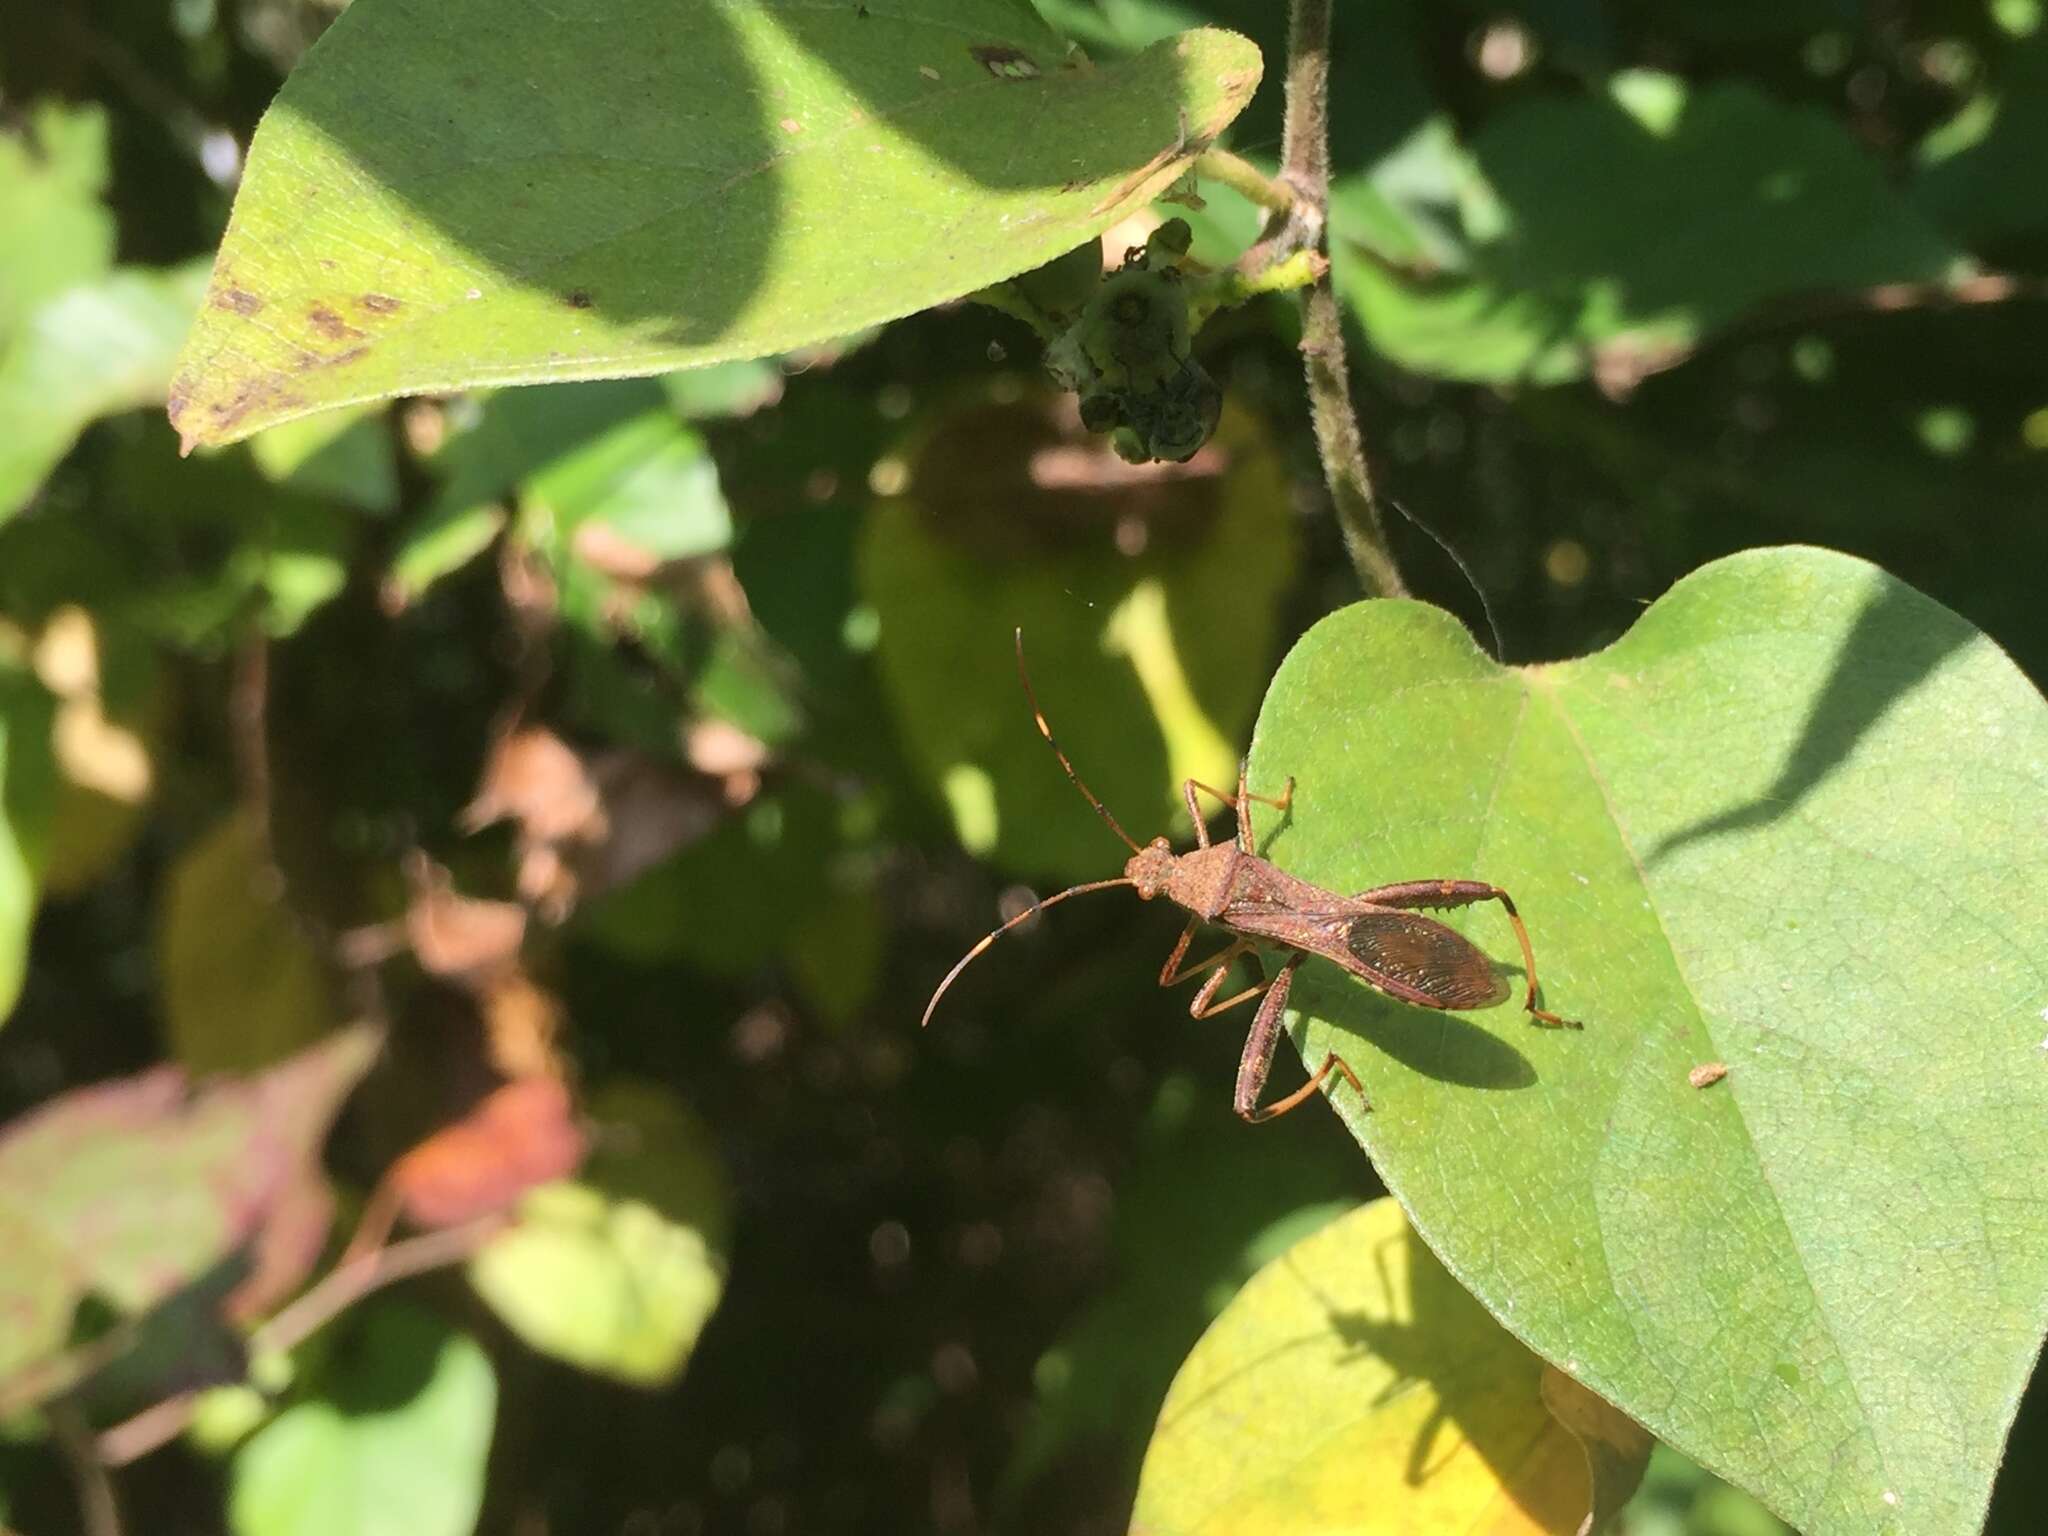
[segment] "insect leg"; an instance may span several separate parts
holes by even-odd
[[[1191,1001],[1190,1014],[1197,1019],[1203,1019],[1228,1010],[1266,991],[1272,983],[1261,981],[1235,994],[1221,1003],[1211,1002],[1229,973],[1225,963],[1253,949],[1254,945],[1240,939],[1228,947],[1209,963],[1218,965]]]
[[[1364,1098],[1362,1086],[1349,1066],[1332,1052],[1301,1088],[1268,1106],[1260,1107],[1258,1101],[1268,1077],[1281,1031],[1282,1016],[1294,973],[1305,956],[1299,952],[1289,958],[1271,984],[1252,1024],[1241,1059],[1234,1098],[1234,1110],[1249,1123],[1258,1123],[1288,1112],[1313,1096],[1333,1071],[1341,1075]]]
[[[1177,942],[1160,974],[1159,985],[1166,987],[1225,964],[1253,947],[1249,942],[1241,940],[1235,941],[1205,961],[1183,968],[1180,964],[1201,921],[1198,917],[1190,921]]]
[[[1255,852],[1248,803],[1257,801],[1284,811],[1290,808],[1294,782],[1291,775],[1280,797],[1250,794],[1247,787],[1245,763],[1241,760],[1237,794],[1233,796],[1203,782],[1191,779],[1184,781],[1183,794],[1197,833],[1199,845],[1206,848],[1210,845],[1196,799],[1197,790],[1205,792],[1236,812],[1238,846],[1246,853]]]
[[[1527,982],[1525,1009],[1536,1023],[1553,1028],[1583,1028],[1579,1023],[1537,1007],[1538,983],[1532,944],[1523,921],[1506,890],[1481,881],[1442,879],[1403,882],[1360,893],[1358,899],[1377,905],[1407,909],[1423,908],[1448,909],[1494,899],[1501,903],[1516,933],[1524,957]]]

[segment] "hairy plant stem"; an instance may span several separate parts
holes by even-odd
[[[1304,291],[1301,348],[1319,456],[1349,556],[1368,596],[1397,597],[1407,592],[1389,547],[1367,464],[1350,384],[1341,314],[1325,261],[1316,281]],[[1327,258],[1329,34],[1332,0],[1292,0],[1280,184],[1292,194],[1291,207],[1276,216],[1256,251],[1261,262],[1281,261],[1305,249]]]

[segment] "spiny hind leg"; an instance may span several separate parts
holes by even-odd
[[[1281,1032],[1281,1022],[1294,973],[1305,956],[1298,953],[1289,958],[1269,986],[1249,1032],[1241,1058],[1234,1097],[1234,1110],[1249,1123],[1258,1124],[1294,1109],[1316,1094],[1333,1071],[1343,1077],[1365,1102],[1363,1088],[1352,1069],[1332,1051],[1301,1088],[1268,1105],[1259,1106]]]

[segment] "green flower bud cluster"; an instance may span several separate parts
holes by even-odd
[[[1213,433],[1221,413],[1222,391],[1193,357],[1188,279],[1181,266],[1192,240],[1188,223],[1176,218],[1163,224],[1113,272],[1103,276],[1096,259],[1096,283],[1084,299],[1079,296],[1080,263],[1087,247],[1016,281],[1018,287],[1057,331],[1046,350],[1046,366],[1055,381],[1079,395],[1082,421],[1091,431],[1110,434],[1112,448],[1128,462],[1185,461],[1194,455]]]

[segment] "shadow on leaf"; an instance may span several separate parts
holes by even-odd
[[[1931,676],[1941,663],[1971,640],[1976,631],[1901,583],[1883,583],[1857,617],[1789,755],[1769,789],[1745,803],[1717,812],[1666,836],[1649,851],[1645,863],[1654,866],[1691,843],[1766,826],[1794,812],[1800,802],[1846,762],[1861,739],[1900,698]]]
[[[1295,1007],[1305,1016],[1327,1019],[1347,1033],[1359,1036],[1414,1071],[1459,1086],[1493,1090],[1515,1090],[1533,1086],[1538,1079],[1532,1063],[1519,1049],[1495,1033],[1460,1014],[1408,1006],[1380,996],[1362,983],[1314,974],[1321,966],[1305,967],[1296,986]],[[1519,1026],[1523,1017],[1519,1010],[1498,1009],[1494,1015]]]

